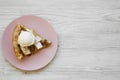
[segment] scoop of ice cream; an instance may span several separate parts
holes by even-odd
[[[35,41],[35,37],[34,36],[31,32],[27,31],[21,31],[21,32],[18,38],[18,45],[19,43],[21,47],[24,47],[33,45]]]

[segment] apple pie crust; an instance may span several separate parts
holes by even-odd
[[[33,29],[30,28],[30,29],[23,25],[17,24],[13,31],[12,40],[13,49],[18,60],[22,60],[25,56],[29,56],[28,55],[24,55],[24,53],[22,52],[24,52],[20,45],[18,43],[18,38],[22,30],[25,31],[30,30],[34,36],[39,36],[41,38],[40,43],[42,44],[42,48],[39,49],[34,45],[29,46],[26,48],[23,49],[29,49],[31,53],[30,55],[31,55],[40,50],[44,48],[47,48],[51,43],[52,42],[44,38],[40,35],[36,33]]]

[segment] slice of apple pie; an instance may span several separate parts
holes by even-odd
[[[17,24],[14,30],[13,31],[12,41],[13,47],[15,54],[19,61],[20,60],[22,59],[26,56],[31,55],[40,50],[40,49],[47,48],[51,43],[52,42],[44,38],[40,35],[36,33],[33,29],[29,28],[27,28],[27,27],[23,25]]]

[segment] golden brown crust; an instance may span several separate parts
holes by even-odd
[[[20,49],[17,41],[18,39],[18,37],[21,31],[21,26],[18,24],[17,24],[13,32],[12,41],[13,47],[15,54],[19,61],[20,60],[24,57],[23,56],[22,51]]]

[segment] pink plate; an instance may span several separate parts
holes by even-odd
[[[9,24],[5,30],[3,34],[2,40],[2,44],[3,52],[5,57],[9,62],[10,63],[14,66],[19,69],[28,71],[40,69],[46,66],[54,57],[56,53],[58,43],[57,36],[56,32],[54,30],[48,22],[41,18],[34,16],[30,15],[26,15],[16,19]],[[25,57],[22,61],[18,61],[13,50],[12,43],[12,34],[14,27],[15,29],[16,24],[22,24],[28,27],[29,28],[33,28],[37,33],[42,35],[45,38],[51,41],[52,43],[53,44],[49,46],[49,47],[39,51],[39,52],[28,57]]]

